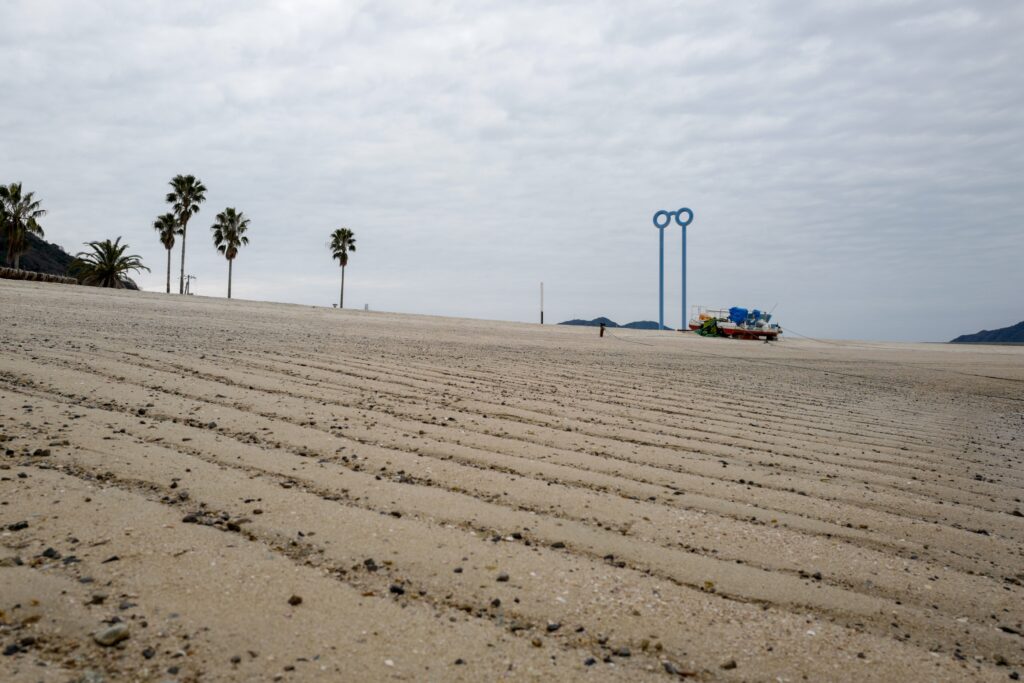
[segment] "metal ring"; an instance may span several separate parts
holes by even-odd
[[[671,222],[673,214],[667,211],[661,210],[654,214],[653,220],[655,227],[659,229],[663,229],[667,227]],[[664,216],[664,224],[659,224],[659,216]]]
[[[674,212],[675,220],[678,225],[685,228],[692,222],[693,218],[693,212],[688,208],[681,208],[676,212]],[[686,213],[688,217],[685,221],[681,220],[681,217],[684,212]]]

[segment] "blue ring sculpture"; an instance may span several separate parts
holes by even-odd
[[[658,210],[653,217],[653,224],[659,231],[659,329],[665,329],[664,322],[664,231],[673,221],[682,228],[682,325],[685,329],[686,322],[686,228],[693,220],[694,216],[691,209],[684,207],[674,211]],[[685,213],[686,219],[682,218]]]

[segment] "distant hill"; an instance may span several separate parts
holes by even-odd
[[[621,327],[633,329],[650,330],[655,330],[659,329],[657,321],[635,321],[624,325]]]
[[[24,270],[62,276],[68,276],[68,269],[74,257],[63,250],[60,246],[46,241],[30,233],[27,237],[28,249],[21,255],[19,267]],[[7,266],[7,248],[6,237],[0,233],[0,265]]]
[[[603,323],[608,328],[623,328],[647,330],[658,330],[658,323],[654,321],[635,321],[624,325],[620,325],[608,318],[604,317],[599,317],[592,320],[575,319],[559,323],[557,324],[563,325],[588,326],[597,327]]]
[[[20,257],[19,269],[65,277],[72,277],[68,271],[75,258],[58,245],[46,241],[32,234],[27,234],[27,249]],[[7,248],[6,237],[0,233],[0,266],[7,266]],[[125,281],[125,289],[136,290],[140,288],[130,279]]]
[[[978,333],[963,335],[953,339],[951,343],[1024,343],[1024,321],[1012,326],[994,330],[983,330]]]
[[[595,327],[599,326],[603,323],[606,327],[613,328],[621,327],[617,323],[605,317],[599,317],[592,320],[575,319],[558,323],[558,324],[562,325],[591,326]]]

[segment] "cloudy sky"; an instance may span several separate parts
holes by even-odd
[[[233,206],[251,217],[250,242],[235,261],[235,297],[326,305],[338,300],[339,269],[325,248],[330,231],[344,225],[356,231],[358,249],[346,274],[346,305],[381,310],[529,321],[537,319],[539,282],[545,281],[547,321],[603,315],[622,321],[657,318],[657,233],[650,220],[656,210],[689,206],[696,216],[689,230],[689,303],[774,308],[781,324],[807,336],[935,341],[1024,320],[1024,3],[1014,0],[967,3],[940,0],[723,2],[602,1],[445,2],[3,0],[0,11],[0,182],[22,181],[44,201],[46,238],[76,252],[84,241],[122,236],[153,270],[138,279],[145,289],[163,290],[167,257],[152,228],[173,174],[193,173],[209,187],[208,201],[189,227],[187,266],[199,295],[224,295],[228,265],[212,246],[209,227],[217,211]],[[680,232],[668,230],[666,323],[679,325]]]

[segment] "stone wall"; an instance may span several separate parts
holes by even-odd
[[[0,267],[0,279],[7,279],[20,280],[66,284],[78,284],[78,281],[74,278],[11,268],[5,267]]]

